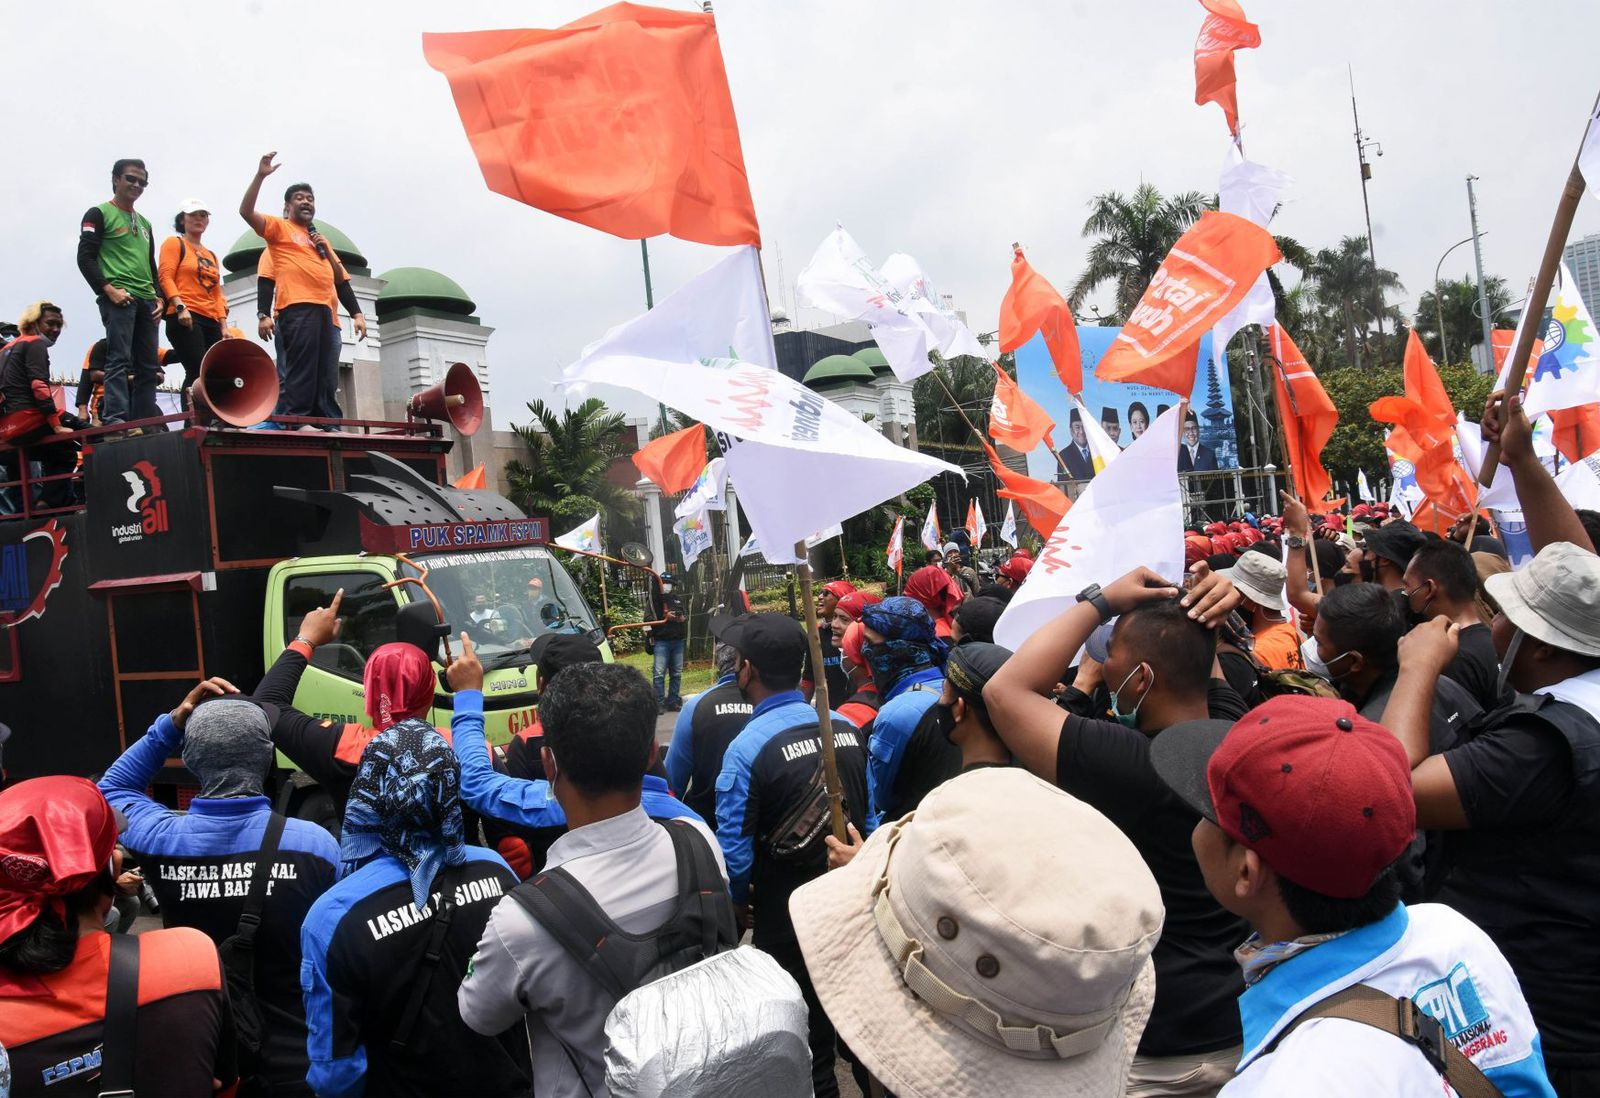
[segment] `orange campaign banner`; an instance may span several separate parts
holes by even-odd
[[[1054,485],[1028,477],[1005,466],[992,446],[986,441],[981,440],[993,470],[1004,486],[997,490],[997,496],[1017,502],[1028,521],[1047,541],[1071,506],[1071,501]]]
[[[1012,352],[1024,345],[1036,332],[1042,332],[1050,358],[1063,385],[1074,395],[1081,393],[1083,386],[1081,351],[1077,335],[1075,318],[1062,295],[1027,262],[1020,247],[1014,245],[1011,283],[1001,303],[999,326],[1000,349],[1002,353]]]
[[[1248,22],[1237,0],[1200,0],[1207,12],[1195,44],[1196,105],[1217,102],[1224,112],[1230,132],[1237,138],[1239,131],[1236,80],[1233,54],[1236,49],[1259,47],[1261,40],[1258,27]]]
[[[1186,395],[1192,391],[1197,365],[1196,344],[1244,298],[1263,271],[1282,257],[1269,231],[1242,217],[1218,211],[1207,211],[1182,235],[1165,258],[1111,346],[1095,367],[1095,376],[1103,381],[1138,382]]]
[[[668,494],[676,494],[689,490],[707,464],[704,428],[702,424],[696,423],[684,429],[651,440],[634,455],[632,460],[641,473]]]
[[[996,378],[989,419],[989,434],[997,441],[1023,453],[1031,452],[1041,440],[1054,450],[1052,434],[1055,424],[1041,406],[1023,391],[1018,385],[997,363],[993,363]]]
[[[1321,452],[1337,425],[1339,414],[1303,355],[1285,330],[1279,324],[1268,327],[1270,349],[1278,365],[1273,372],[1275,399],[1284,431],[1291,469],[1290,473],[1295,494],[1313,511],[1332,509],[1339,501],[1327,501],[1333,482],[1320,461]]]
[[[711,14],[618,3],[554,29],[523,29],[422,35],[426,62],[446,77],[469,141],[490,190],[537,208],[630,240],[665,234],[712,245],[761,244],[715,22]]]

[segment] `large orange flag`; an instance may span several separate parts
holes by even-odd
[[[1453,428],[1456,412],[1436,369],[1413,328],[1409,333],[1403,361],[1404,390],[1406,395],[1415,400],[1430,414],[1443,420]]]
[[[1075,396],[1083,389],[1081,353],[1073,315],[1062,295],[1028,264],[1019,245],[1014,247],[1011,284],[1001,302],[999,328],[1000,349],[1003,354],[1018,349],[1037,332],[1042,332],[1052,362],[1063,385]]]
[[[1409,336],[1404,362],[1405,395],[1383,397],[1369,405],[1371,418],[1403,428],[1408,439],[1409,454],[1396,445],[1396,431],[1390,435],[1389,447],[1414,461],[1418,486],[1438,511],[1451,520],[1470,513],[1477,501],[1477,485],[1456,456],[1455,411],[1434,366],[1413,330]]]
[[[677,494],[691,487],[707,463],[703,425],[696,423],[688,427],[650,441],[633,456],[634,463],[642,474],[669,494]]]
[[[1000,497],[1016,501],[1028,521],[1047,541],[1072,505],[1065,494],[1053,485],[1025,476],[1006,467],[993,447],[985,440],[983,444],[993,470],[1004,486],[996,492]]]
[[[1200,0],[1207,12],[1195,45],[1196,105],[1216,102],[1223,109],[1230,132],[1237,138],[1239,130],[1235,72],[1233,54],[1235,49],[1259,47],[1261,41],[1259,29],[1248,21],[1236,0]]]
[[[486,470],[485,463],[479,463],[477,466],[453,482],[453,487],[464,489],[486,490],[487,486]]]
[[[989,419],[989,432],[995,440],[1023,453],[1033,450],[1041,440],[1054,449],[1052,434],[1055,424],[1042,407],[1030,397],[995,363],[996,378]]]
[[[1553,410],[1549,414],[1554,428],[1551,442],[1568,462],[1577,462],[1600,449],[1600,408],[1593,404],[1574,408]]]
[[[1264,270],[1282,257],[1269,231],[1242,217],[1218,211],[1208,211],[1178,239],[1094,372],[1101,381],[1137,382],[1162,388],[1184,397],[1192,393],[1198,358],[1197,347],[1203,335],[1240,302]]]
[[[447,77],[463,124],[489,189],[532,206],[630,240],[662,234],[715,245],[761,244],[713,15],[618,3],[556,28],[423,35],[426,62]]]
[[[1325,501],[1333,485],[1319,458],[1322,450],[1337,425],[1339,414],[1303,355],[1285,330],[1278,324],[1268,328],[1271,351],[1280,366],[1273,371],[1275,399],[1284,431],[1295,493],[1314,512],[1334,506],[1334,501]]]

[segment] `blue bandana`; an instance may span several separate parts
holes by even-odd
[[[458,865],[465,861],[464,830],[459,798],[460,767],[452,749],[433,727],[416,718],[406,718],[384,731],[367,744],[347,801],[341,843],[341,858],[357,864],[381,852],[402,862],[409,876],[415,904],[420,911],[428,903],[435,874],[445,865]]]
[[[882,644],[865,644],[863,650],[879,691],[886,695],[907,673],[929,666],[944,667],[949,645],[937,636],[932,618],[919,600],[904,596],[894,596],[864,608],[861,620],[865,627],[886,637]]]

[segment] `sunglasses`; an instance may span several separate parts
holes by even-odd
[[[149,182],[148,178],[125,174],[122,177],[123,181],[131,185],[142,188],[147,187]]]

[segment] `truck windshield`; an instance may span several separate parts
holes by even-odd
[[[547,550],[535,547],[491,551],[437,554],[416,558],[430,570],[428,585],[439,601],[454,634],[466,630],[486,670],[527,663],[527,651],[535,639],[550,632],[585,635],[598,644],[605,638],[588,606],[567,571]],[[413,599],[424,597],[412,586],[409,591]]]

